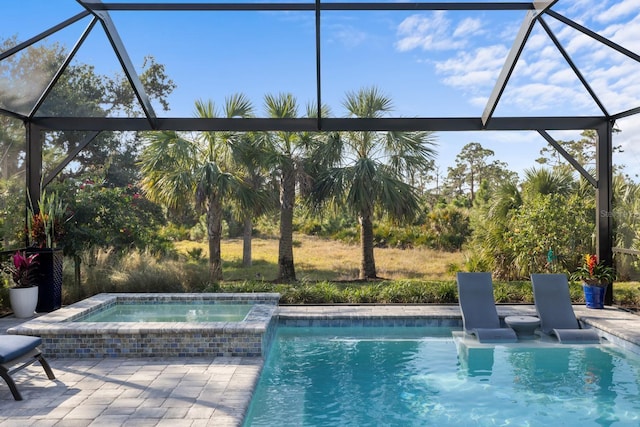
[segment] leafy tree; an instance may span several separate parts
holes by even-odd
[[[86,116],[103,117],[116,115],[122,112],[135,115],[137,102],[126,78],[122,75],[109,76],[98,74],[92,66],[73,62],[66,69],[37,111],[35,115],[58,116]],[[137,155],[137,145],[134,134],[102,132],[74,158],[73,167],[66,168],[57,178],[57,183],[65,183],[59,191],[72,195],[75,183],[82,177],[90,175],[99,175],[105,179],[108,186],[125,187],[137,181],[138,174],[135,159]],[[12,87],[11,94],[24,89],[22,100],[3,98],[1,107],[27,114],[34,107],[39,96],[66,58],[67,50],[61,44],[41,42],[0,61],[0,73],[3,77],[0,86],[6,83]],[[24,179],[24,170],[25,140],[24,127],[21,122],[4,116],[0,116],[0,147],[4,153],[1,169],[3,179],[11,177]],[[43,163],[45,175],[76,149],[79,143],[87,138],[88,132],[46,132],[43,150]],[[142,65],[141,79],[145,89],[153,101],[160,103],[164,109],[168,108],[167,97],[175,87],[165,73],[163,65],[159,64],[151,57],[147,57]],[[17,45],[15,36],[0,43],[0,50]],[[24,228],[24,223],[13,229],[14,234],[20,233]],[[17,198],[22,204],[25,200],[23,188]]]
[[[252,263],[252,245],[253,223],[254,218],[262,214],[272,207],[276,207],[277,202],[269,185],[269,166],[265,139],[254,133],[242,133],[232,136],[232,156],[236,173],[252,193],[252,197],[246,197],[236,201],[233,206],[235,214],[242,221],[243,229],[243,252],[242,263],[243,267],[250,267]]]
[[[471,221],[474,233],[469,245],[476,264],[492,270],[497,277],[510,280],[528,277],[531,272],[572,270],[583,253],[590,251],[595,222],[595,211],[593,189],[589,190],[578,182],[566,170],[530,169],[525,172],[525,179],[520,188],[515,184],[507,181],[495,189],[486,189],[491,194],[478,199]],[[549,263],[549,250],[554,251]]]
[[[597,138],[597,133],[595,130],[587,129],[580,134],[582,138],[578,140],[572,140],[568,141],[558,140],[557,143],[582,166],[586,169],[595,169],[595,161]],[[574,169],[554,147],[547,145],[540,150],[541,157],[535,160],[538,163],[555,168],[562,168],[573,173]],[[622,147],[619,145],[613,147],[613,152],[623,152]],[[617,168],[623,168],[624,166],[618,164]]]
[[[504,236],[508,247],[514,255],[514,266],[520,278],[527,278],[531,273],[547,271],[572,271],[580,262],[584,253],[590,252],[594,223],[594,207],[592,201],[588,201],[574,194],[567,196],[557,193],[547,194],[537,193],[528,198],[513,216],[510,222],[509,232]]]
[[[314,191],[317,203],[327,203],[335,208],[344,209],[357,216],[360,227],[360,234],[362,257],[359,275],[361,279],[377,278],[374,251],[373,221],[376,209],[385,212],[392,218],[399,220],[406,220],[413,217],[419,208],[419,201],[416,189],[405,181],[416,171],[428,168],[433,155],[433,135],[429,132],[386,132],[355,131],[341,133],[338,138],[333,138],[320,148],[318,158],[331,159],[332,165],[320,175],[315,184]],[[347,93],[344,105],[351,117],[366,118],[380,117],[392,109],[391,100],[380,92],[376,87],[371,87]]]
[[[231,135],[220,132],[202,132],[194,139],[189,139],[175,132],[153,132],[146,135],[147,145],[141,154],[142,187],[151,200],[171,207],[194,203],[206,213],[209,250],[209,277],[211,281],[218,281],[223,279],[220,245],[222,234],[223,198],[232,193],[238,195],[246,194],[243,181],[229,172],[231,164]],[[245,95],[237,94],[226,99],[224,110],[225,117],[250,117],[253,108]],[[196,101],[196,111],[200,117],[217,117],[217,112],[213,102]]]
[[[141,115],[142,111],[127,78],[121,74],[110,76],[98,74],[93,66],[84,64],[70,65],[55,86],[39,110],[39,114],[51,116],[72,116],[108,117],[126,114],[129,118]],[[138,174],[136,163],[140,141],[137,134],[129,132],[101,132],[93,141],[77,154],[74,160],[75,167],[65,172],[67,177],[75,177],[98,173],[103,174],[111,185],[124,186],[137,180]],[[166,75],[164,65],[157,63],[153,57],[146,56],[142,65],[140,79],[150,99],[160,104],[165,111],[169,107],[167,97],[175,88],[173,81]],[[65,156],[87,138],[88,132],[51,132],[47,134],[47,146],[61,149],[61,156]],[[50,162],[49,167],[56,166],[55,162]]]
[[[472,142],[465,145],[456,157],[455,166],[448,168],[448,174],[447,178],[450,187],[455,189],[455,194],[459,195],[463,194],[464,189],[468,189],[470,202],[473,203],[475,198],[477,189],[483,180],[491,182],[500,182],[504,180],[514,180],[517,175],[507,169],[506,163],[496,160],[489,163],[488,159],[496,154],[491,150],[483,148],[480,143]]]
[[[160,237],[158,231],[165,223],[165,218],[160,207],[145,199],[135,186],[123,187],[114,187],[104,186],[105,182],[97,182],[91,179],[86,179],[65,196],[72,215],[66,224],[62,244],[66,255],[73,257],[75,266],[75,280],[78,286],[81,282],[81,265],[83,261],[91,264],[95,258],[98,249],[109,249],[119,255],[134,249],[162,252],[166,250],[167,241]]]

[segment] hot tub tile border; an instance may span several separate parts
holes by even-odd
[[[116,357],[187,357],[202,356],[225,357],[262,357],[269,348],[274,328],[273,320],[278,305],[279,293],[233,294],[155,294],[151,296],[143,294],[100,294],[59,310],[39,317],[8,330],[9,333],[42,336],[44,354],[50,357],[93,358]],[[84,323],[72,321],[88,312],[99,310],[124,300],[132,301],[140,297],[149,303],[169,300],[222,301],[226,302],[233,301],[240,304],[255,304],[243,322],[163,323],[130,324],[115,322],[90,322]]]

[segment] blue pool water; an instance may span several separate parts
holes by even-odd
[[[141,303],[115,304],[103,310],[93,312],[74,321],[84,322],[239,322],[245,318],[254,305],[248,304],[200,303],[170,303],[147,304]]]
[[[303,328],[279,327],[245,421],[245,426],[545,426],[640,426],[640,357],[611,346],[543,346],[517,347],[501,346],[477,348],[456,344],[449,328]]]

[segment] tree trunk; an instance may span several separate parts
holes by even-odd
[[[295,198],[295,174],[292,164],[287,167],[283,168],[283,174],[280,192],[280,200],[281,204],[280,217],[280,229],[279,252],[278,260],[279,266],[279,272],[278,279],[282,281],[296,281],[293,253],[293,217]]]
[[[213,196],[208,203],[207,218],[208,243],[209,247],[209,280],[212,282],[217,282],[223,280],[221,253],[222,217],[222,207],[217,197]]]
[[[81,258],[79,255],[75,254],[74,256],[73,254],[74,266],[74,279],[75,285],[77,289],[81,289]]]
[[[251,267],[252,263],[252,232],[253,224],[251,216],[247,215],[244,219],[243,224],[243,255],[242,266],[246,268]]]
[[[370,214],[361,214],[359,217],[360,227],[362,256],[359,279],[370,279],[377,278],[374,256],[373,231],[373,225]]]

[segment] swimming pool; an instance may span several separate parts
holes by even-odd
[[[355,426],[374,425],[397,426],[550,426],[636,426],[640,424],[640,356],[610,345],[550,346],[533,343],[525,345],[468,346],[452,337],[453,328],[439,327],[368,328],[334,327],[279,327],[245,421],[245,427],[268,426]]]

